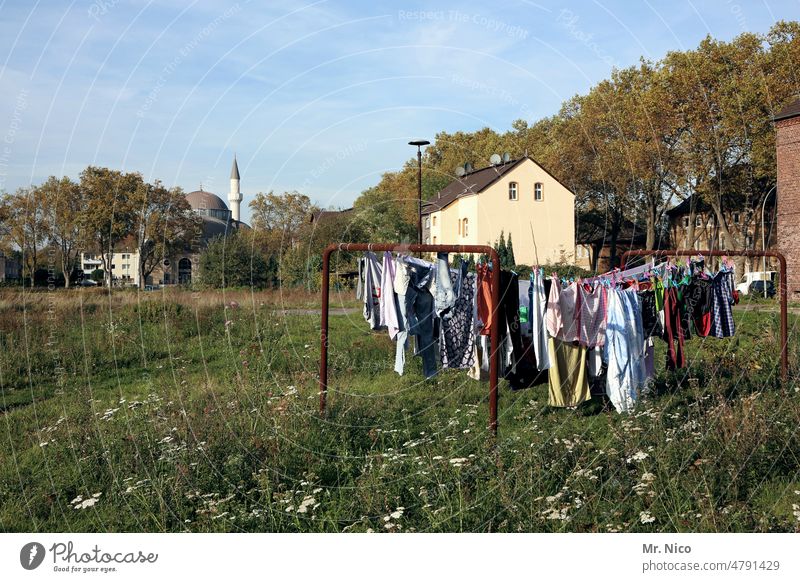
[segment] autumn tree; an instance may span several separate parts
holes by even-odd
[[[133,215],[132,230],[136,238],[136,245],[139,255],[139,288],[144,289],[147,278],[164,259],[193,246],[200,237],[202,230],[201,218],[193,212],[181,188],[168,189],[157,179],[153,184],[147,183],[135,191],[136,197],[133,201]]]
[[[19,188],[14,194],[5,194],[0,202],[0,213],[4,218],[4,226],[5,238],[21,251],[23,271],[30,279],[32,285],[39,265],[39,254],[48,240],[50,224],[47,217],[42,199],[42,193],[37,187]]]
[[[250,203],[252,219],[252,225],[258,243],[265,252],[279,256],[286,250],[293,248],[299,242],[302,228],[312,214],[320,209],[312,204],[309,197],[296,191],[286,192],[279,195],[271,191],[266,194],[259,192]]]
[[[51,244],[57,246],[60,257],[60,264],[65,282],[65,287],[69,288],[72,282],[72,274],[78,268],[81,248],[85,241],[84,220],[85,201],[82,188],[68,177],[58,178],[52,175],[41,185],[36,188],[48,225],[48,232]]]
[[[137,201],[147,198],[145,192],[147,186],[139,173],[124,173],[117,170],[90,166],[81,173],[80,186],[85,202],[85,232],[90,245],[100,254],[105,274],[106,285],[111,286],[111,268],[114,250],[117,244],[132,233],[136,223]]]

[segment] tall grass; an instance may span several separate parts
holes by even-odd
[[[457,372],[446,372],[432,381],[423,381],[419,363],[409,355],[408,372],[400,378],[393,371],[393,345],[384,334],[368,332],[360,314],[332,316],[330,411],[324,418],[317,413],[318,315],[309,312],[313,296],[298,295],[284,302],[279,294],[162,292],[110,294],[97,289],[57,295],[57,303],[40,294],[2,297],[0,316],[0,397],[3,435],[0,439],[0,530],[7,531],[684,531],[797,531],[800,524],[800,411],[796,377],[786,384],[778,382],[775,314],[737,311],[739,332],[733,340],[690,340],[690,368],[673,374],[661,372],[633,415],[620,416],[593,402],[574,410],[548,409],[546,386],[512,393],[502,386],[499,439],[491,439],[486,428],[488,386]]]

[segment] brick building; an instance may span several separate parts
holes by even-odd
[[[800,300],[800,225],[798,221],[800,217],[800,98],[780,111],[774,118],[776,129],[777,185],[778,197],[777,209],[778,235],[778,248],[786,257],[788,265],[788,285],[789,299]]]

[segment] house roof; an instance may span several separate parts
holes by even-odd
[[[666,211],[666,215],[672,218],[691,214],[691,205],[692,195],[673,208]],[[695,204],[695,212],[707,212],[711,210],[710,205],[701,198],[699,196]],[[775,201],[775,190],[773,189],[770,193],[765,204],[768,206],[774,205]],[[727,206],[722,210],[741,210],[741,208],[730,208]]]
[[[576,232],[576,244],[603,246],[610,243],[611,239],[610,226],[606,223],[605,216],[598,213],[589,213],[578,217]],[[617,244],[645,245],[647,236],[645,227],[628,220],[624,220],[617,235]]]
[[[224,201],[218,196],[213,193],[200,190],[186,194],[186,198],[190,206],[194,210],[206,209],[221,210],[228,210],[228,208]]]
[[[327,220],[351,212],[354,208],[349,208],[341,210],[322,210],[312,213],[309,218],[309,222],[313,223],[322,220]]]
[[[422,214],[427,214],[441,210],[459,198],[480,193],[496,182],[503,176],[507,174],[526,160],[530,160],[561,184],[564,185],[548,171],[530,157],[524,156],[518,159],[494,166],[490,166],[475,170],[455,179],[439,192],[437,197],[428,201],[423,204]]]
[[[773,121],[778,121],[795,117],[800,115],[800,98],[797,98],[791,103],[782,109],[774,116]]]

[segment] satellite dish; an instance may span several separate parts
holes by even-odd
[[[507,163],[509,162],[511,158],[509,152],[508,154],[507,152],[503,154],[502,159],[503,163]]]
[[[490,163],[493,165],[497,165],[501,163],[501,156],[497,154],[493,154],[490,158]]]
[[[473,169],[473,167],[471,163],[467,162],[464,167],[466,173],[468,173],[472,171]]]
[[[465,171],[464,167],[460,166],[458,166],[455,170],[455,175],[460,178],[464,176],[466,172]]]

